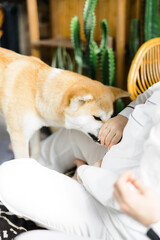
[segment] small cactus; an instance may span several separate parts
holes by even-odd
[[[65,47],[64,47],[58,46],[60,47],[57,47],[56,51],[52,60],[51,66],[55,68],[65,69],[67,70],[74,71],[74,67],[75,63],[71,58],[71,57],[67,51]]]

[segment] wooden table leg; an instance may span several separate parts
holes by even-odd
[[[30,36],[31,50],[31,54],[36,57],[39,57],[40,59],[40,49],[38,48],[33,47],[32,44],[34,41],[39,40],[40,40],[39,26],[38,13],[37,0],[27,0],[27,8],[28,12],[29,28]]]
[[[126,34],[126,1],[128,0],[117,0],[117,16],[116,35],[116,82],[116,86],[121,88],[125,88],[126,87],[125,78],[125,56]]]

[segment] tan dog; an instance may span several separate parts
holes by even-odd
[[[32,137],[34,146],[31,152],[33,157],[37,157],[39,150],[36,136],[34,133],[43,126],[51,126],[77,129],[82,131],[87,134],[97,137],[99,130],[103,123],[109,119],[113,112],[113,103],[117,98],[122,97],[129,96],[128,92],[115,88],[105,86],[99,82],[69,71],[52,68],[37,58],[25,56],[17,54],[12,51],[0,48],[0,109],[5,118],[8,132],[9,132],[14,152],[16,158],[29,157],[29,141]]]

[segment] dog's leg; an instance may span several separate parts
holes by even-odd
[[[40,154],[40,131],[36,131],[32,137],[30,141],[30,156],[35,159],[39,159],[38,158]]]
[[[14,131],[14,133],[10,131],[10,136],[12,145],[15,158],[28,158],[29,156],[29,145],[28,140],[24,138],[23,134],[19,133],[21,132],[15,133]]]

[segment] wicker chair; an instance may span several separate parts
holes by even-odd
[[[128,90],[131,95],[131,99],[135,100],[137,96],[138,95],[142,93],[152,85],[157,82],[160,81],[160,38],[155,38],[146,42],[140,47],[135,56],[131,64],[131,65],[128,77]]]

